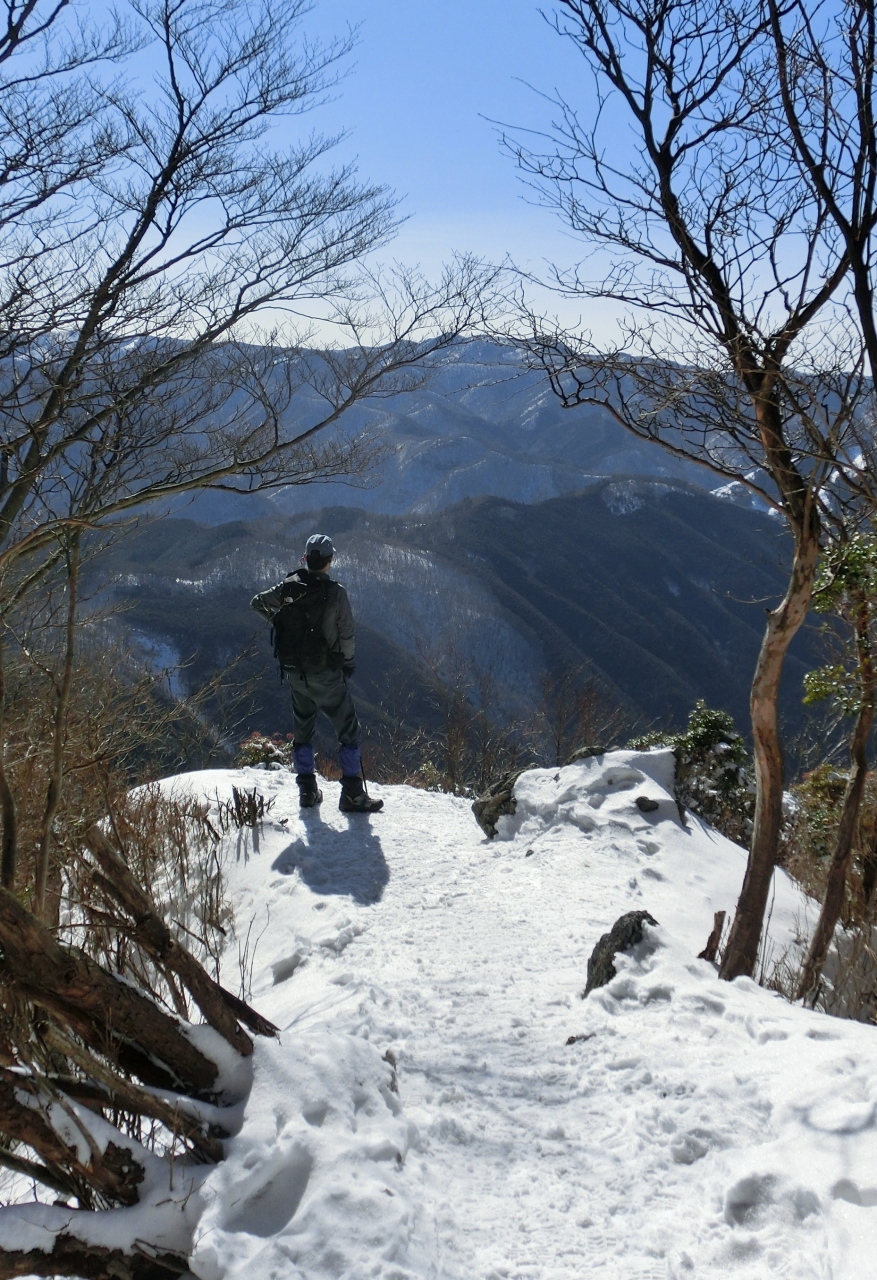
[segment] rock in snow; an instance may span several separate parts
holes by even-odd
[[[514,789],[515,783],[524,770],[518,770],[506,773],[472,803],[472,811],[478,824],[488,837],[492,838],[496,835],[497,823],[500,817],[514,815],[516,808]]]
[[[516,812],[499,818],[496,838],[485,839],[464,800],[402,787],[376,787],[387,808],[371,818],[337,812],[338,784],[326,782],[322,808],[299,814],[295,785],[286,773],[255,770],[193,774],[167,784],[213,798],[253,785],[274,802],[262,829],[228,835],[223,845],[236,922],[222,977],[227,986],[251,985],[256,1006],[281,1027],[281,1041],[257,1043],[251,1092],[225,1163],[209,1171],[187,1205],[194,1228],[193,1273],[203,1280],[639,1280],[868,1280],[877,1254],[877,1029],[796,1008],[749,980],[720,983],[711,964],[697,960],[718,909],[733,910],[745,866],[745,853],[692,817],[683,828],[673,796],[671,753],[628,751],[523,774],[515,784]],[[649,911],[662,925],[648,930],[651,946],[617,954],[613,979],[580,1001],[588,955],[615,919],[630,911]],[[804,929],[807,903],[783,872],[776,873],[765,964],[778,960]],[[657,806],[643,813],[634,801],[645,794]]]
[[[619,918],[608,932],[599,939],[588,961],[587,980],[583,996],[587,996],[591,991],[608,984],[617,974],[614,962],[618,952],[627,952],[644,941],[644,924],[657,926],[657,921],[646,911],[634,911],[627,913]]]

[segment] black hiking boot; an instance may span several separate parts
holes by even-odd
[[[358,776],[350,776],[344,775],[342,779],[341,793],[339,803],[339,809],[344,813],[361,812],[371,813],[383,809],[383,800],[370,798],[366,792],[362,778]]]
[[[309,808],[318,805],[323,799],[322,791],[318,787],[315,774],[298,774],[296,779],[300,794],[300,807]]]

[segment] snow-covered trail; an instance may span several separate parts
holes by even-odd
[[[286,775],[251,770],[178,779],[206,794],[244,783],[275,799],[262,833],[238,835],[226,851],[239,944],[248,936],[255,1004],[281,1027],[281,1044],[257,1047],[255,1083],[243,1129],[207,1187],[193,1269],[206,1280],[256,1276],[459,1280],[708,1277],[844,1280],[877,1274],[877,1031],[792,1008],[746,981],[723,985],[697,956],[718,908],[732,909],[744,866],[743,852],[695,822],[682,827],[671,794],[667,753],[618,753],[559,771],[535,770],[517,784],[518,813],[491,843],[483,838],[465,801],[406,788],[385,788],[386,811],[371,818],[337,813],[337,785],[326,784],[323,808],[300,816],[294,786]],[[587,960],[596,941],[620,913],[646,907],[662,925],[653,941],[618,962],[618,978],[582,1002]],[[780,947],[793,936],[802,901],[785,877],[778,877],[771,927]],[[640,813],[637,796],[657,801],[656,811]]]

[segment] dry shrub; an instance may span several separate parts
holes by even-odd
[[[871,1023],[877,1022],[877,933],[872,925],[849,924],[838,929],[824,966],[820,981],[809,1003],[829,1015]],[[779,993],[792,1003],[796,1001],[803,969],[802,960],[806,947],[806,929],[804,935],[778,954],[770,953],[762,956],[757,979],[760,984]]]
[[[138,883],[146,887],[161,916],[177,940],[218,980],[220,956],[235,922],[223,872],[221,837],[207,804],[187,794],[168,791],[155,783],[111,795],[108,815],[101,824]],[[204,1021],[190,994],[169,968],[159,966],[137,940],[138,922],[125,910],[112,882],[103,875],[87,851],[68,834],[58,843],[65,856],[60,868],[56,936],[60,942],[83,950],[104,967],[153,997],[163,1008],[189,1022]],[[35,1022],[33,1010],[9,983],[0,987],[0,1032],[6,1044],[14,1044],[39,1076],[51,1079],[57,1071],[92,1081],[102,1065],[108,1074],[117,1069],[110,1054],[102,1064],[70,1035],[61,1043],[51,1018]],[[120,1105],[112,1110],[112,1124],[159,1155],[187,1156],[187,1139],[171,1125]],[[87,1184],[75,1192],[82,1207],[100,1207]],[[85,826],[85,810],[79,811],[76,830]]]
[[[282,736],[278,733],[268,735],[254,729],[240,744],[235,762],[240,766],[249,767],[275,765],[288,768],[291,762],[292,744],[292,735]]]
[[[135,660],[121,643],[108,642],[105,634],[85,635],[75,664],[63,735],[63,768],[60,800],[52,825],[52,854],[49,877],[50,918],[57,918],[62,880],[77,856],[85,829],[109,813],[125,811],[124,796],[134,785],[199,764],[216,749],[201,708],[210,690],[185,698],[171,692],[167,679]],[[34,886],[35,866],[32,854],[38,843],[51,772],[58,668],[51,629],[33,631],[26,644],[6,648],[3,750],[5,769],[15,801],[18,832],[17,890],[28,902]]]
[[[151,782],[116,798],[106,824],[136,880],[147,887],[173,934],[218,981],[220,977],[220,959],[235,925],[233,906],[226,892],[224,835],[245,828],[259,828],[273,805],[255,787],[250,790],[233,787],[230,799],[214,798],[212,802]],[[86,855],[79,855],[67,868],[64,933],[110,969],[136,977],[161,1003],[189,1020],[198,1021],[198,1013],[180,986],[158,969],[136,944],[130,922],[118,912],[112,891]]]
[[[1,807],[4,848],[15,853],[13,894],[32,914],[26,927],[52,933],[76,968],[83,952],[130,989],[150,995],[168,1011],[193,1022],[225,1025],[192,975],[201,966],[214,976],[232,919],[222,871],[221,834],[204,804],[149,783],[149,779],[199,764],[216,748],[203,710],[214,689],[183,697],[181,683],[135,659],[108,623],[93,619],[78,625],[78,649],[71,657],[50,591],[28,611],[7,612],[0,638],[0,760],[7,791]],[[142,1088],[144,1074],[128,1060],[140,1053],[140,1066],[153,1060],[131,1031],[121,1050],[109,1018],[103,1036],[92,1022],[70,1020],[8,977],[0,987],[0,1038],[5,1062],[58,1099],[85,1097],[112,1125],[156,1151],[198,1159],[218,1159],[218,1142],[183,1110]],[[53,1183],[17,1129],[6,1127],[0,1141],[0,1164],[19,1171],[27,1160],[53,1191],[73,1195],[82,1208],[105,1201],[99,1155],[93,1158],[94,1186],[68,1170]],[[151,910],[188,953],[188,968],[167,964],[147,922]],[[85,837],[103,831],[113,856],[128,865],[117,879]],[[49,849],[47,893],[41,907],[36,889],[39,845]],[[146,912],[124,889],[127,875],[153,899]],[[198,1087],[169,1060],[167,1078],[181,1081],[184,1092]],[[163,1050],[172,1060],[176,1043],[170,1030]],[[190,1048],[181,1032],[178,1038],[184,1060]]]
[[[218,981],[220,956],[234,922],[233,909],[228,898],[222,864],[221,836],[206,804],[186,794],[169,792],[154,783],[116,797],[105,825],[137,881],[148,888],[173,934]],[[132,977],[165,1006],[183,1018],[198,1020],[197,1014],[180,985],[167,972],[160,972],[135,941],[132,923],[119,908],[113,889],[80,849],[65,866],[60,935],[62,939],[81,946],[110,970]]]
[[[841,917],[813,1003],[829,1014],[870,1022],[877,1020],[877,816],[877,776],[869,774],[853,843],[853,851]],[[781,850],[781,864],[815,902],[821,902],[837,834],[841,805],[847,781],[847,772],[826,762],[813,769],[791,791]],[[766,983],[794,1000],[801,973],[799,948],[778,959]]]
[[[837,834],[841,804],[847,781],[847,772],[824,762],[805,776],[802,782],[791,788],[789,809],[784,827],[781,849],[781,864],[811,897],[821,901]],[[877,777],[873,773],[868,776],[853,843],[853,852],[841,922],[844,929],[875,924],[877,876]]]

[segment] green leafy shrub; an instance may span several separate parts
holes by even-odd
[[[791,802],[784,826],[781,853],[782,864],[810,895],[820,901],[824,894],[828,865],[834,851],[842,803],[848,777],[847,772],[826,761],[809,772],[790,791]],[[877,878],[877,775],[868,775],[853,840],[853,856],[847,882],[842,918],[843,927],[873,924],[875,917]]]
[[[877,628],[877,533],[858,531],[841,541],[832,542],[823,555],[814,586],[813,609],[819,614],[832,615],[846,624],[843,661],[820,667],[806,675],[804,681],[804,702],[808,705],[830,698],[842,716],[855,717],[874,697],[873,685],[874,673],[873,651]],[[829,626],[824,632],[837,640],[838,632]]]
[[[710,708],[701,699],[690,713],[687,729],[683,733],[652,732],[630,741],[630,748],[643,750],[658,746],[671,747],[676,757],[675,795],[680,806],[693,812],[729,838],[739,843],[746,843],[751,832],[754,806],[754,785],[749,752],[730,715],[723,711]]]

